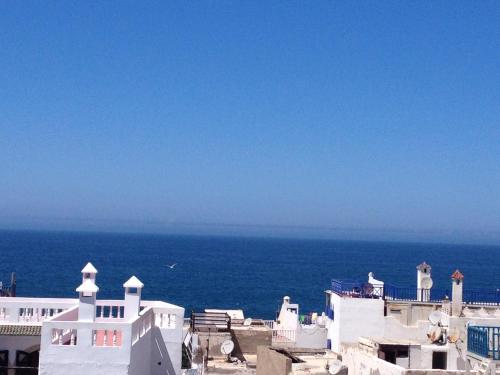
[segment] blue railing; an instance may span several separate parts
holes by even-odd
[[[434,288],[430,289],[421,289],[414,287],[402,287],[387,283],[383,285],[373,285],[366,282],[362,282],[355,280],[346,280],[332,279],[331,286],[331,291],[339,295],[361,298],[383,298],[387,300],[416,302],[423,301],[437,303],[442,302],[446,297],[451,298],[450,290]],[[463,293],[463,304],[500,306],[500,289],[494,289],[492,290],[465,290]]]
[[[424,289],[413,287],[401,287],[390,284],[384,284],[384,297],[386,300],[409,301],[415,302],[419,301],[434,302],[442,302],[445,297],[449,297],[449,291],[444,289],[439,289],[435,288],[429,289]]]
[[[382,298],[384,294],[383,285],[373,285],[366,282],[362,282],[351,280],[344,280],[332,279],[331,286],[331,291],[339,295],[360,298]]]
[[[473,353],[486,358],[491,358],[494,360],[500,360],[500,327],[473,326],[469,326],[467,333],[467,348],[469,352]]]
[[[463,290],[463,302],[467,304],[490,305],[496,305],[496,306],[500,305],[500,289],[494,290]]]

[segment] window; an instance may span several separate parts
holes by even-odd
[[[138,293],[138,289],[136,288],[128,288],[129,293],[132,294],[136,294]]]

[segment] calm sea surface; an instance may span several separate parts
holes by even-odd
[[[378,279],[410,287],[416,283],[416,265],[423,261],[432,265],[432,276],[436,287],[445,289],[450,286],[450,275],[457,267],[465,274],[465,288],[500,288],[500,247],[368,242],[354,242],[322,240],[271,239],[149,235],[46,232],[22,232],[0,231],[0,280],[8,281],[11,270],[17,272],[18,296],[76,297],[75,289],[81,281],[80,269],[90,260],[99,271],[96,281],[100,288],[98,298],[122,298],[123,291],[122,284],[132,275],[138,276],[145,285],[143,295],[145,299],[159,299],[186,307],[186,316],[192,309],[211,308],[242,308],[247,316],[273,318],[283,296],[288,295],[301,306],[302,311],[322,311],[324,304],[324,290],[329,288],[331,278],[350,278],[366,280],[368,272],[373,271]],[[178,263],[173,270],[164,265]]]

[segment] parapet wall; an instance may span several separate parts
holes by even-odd
[[[268,347],[264,346],[259,346],[257,349],[257,375],[287,375],[291,373],[292,369],[292,359]]]

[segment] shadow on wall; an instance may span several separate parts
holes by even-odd
[[[173,365],[161,333],[160,329],[157,327],[153,327],[152,330],[153,346],[151,349],[151,375],[176,375]]]

